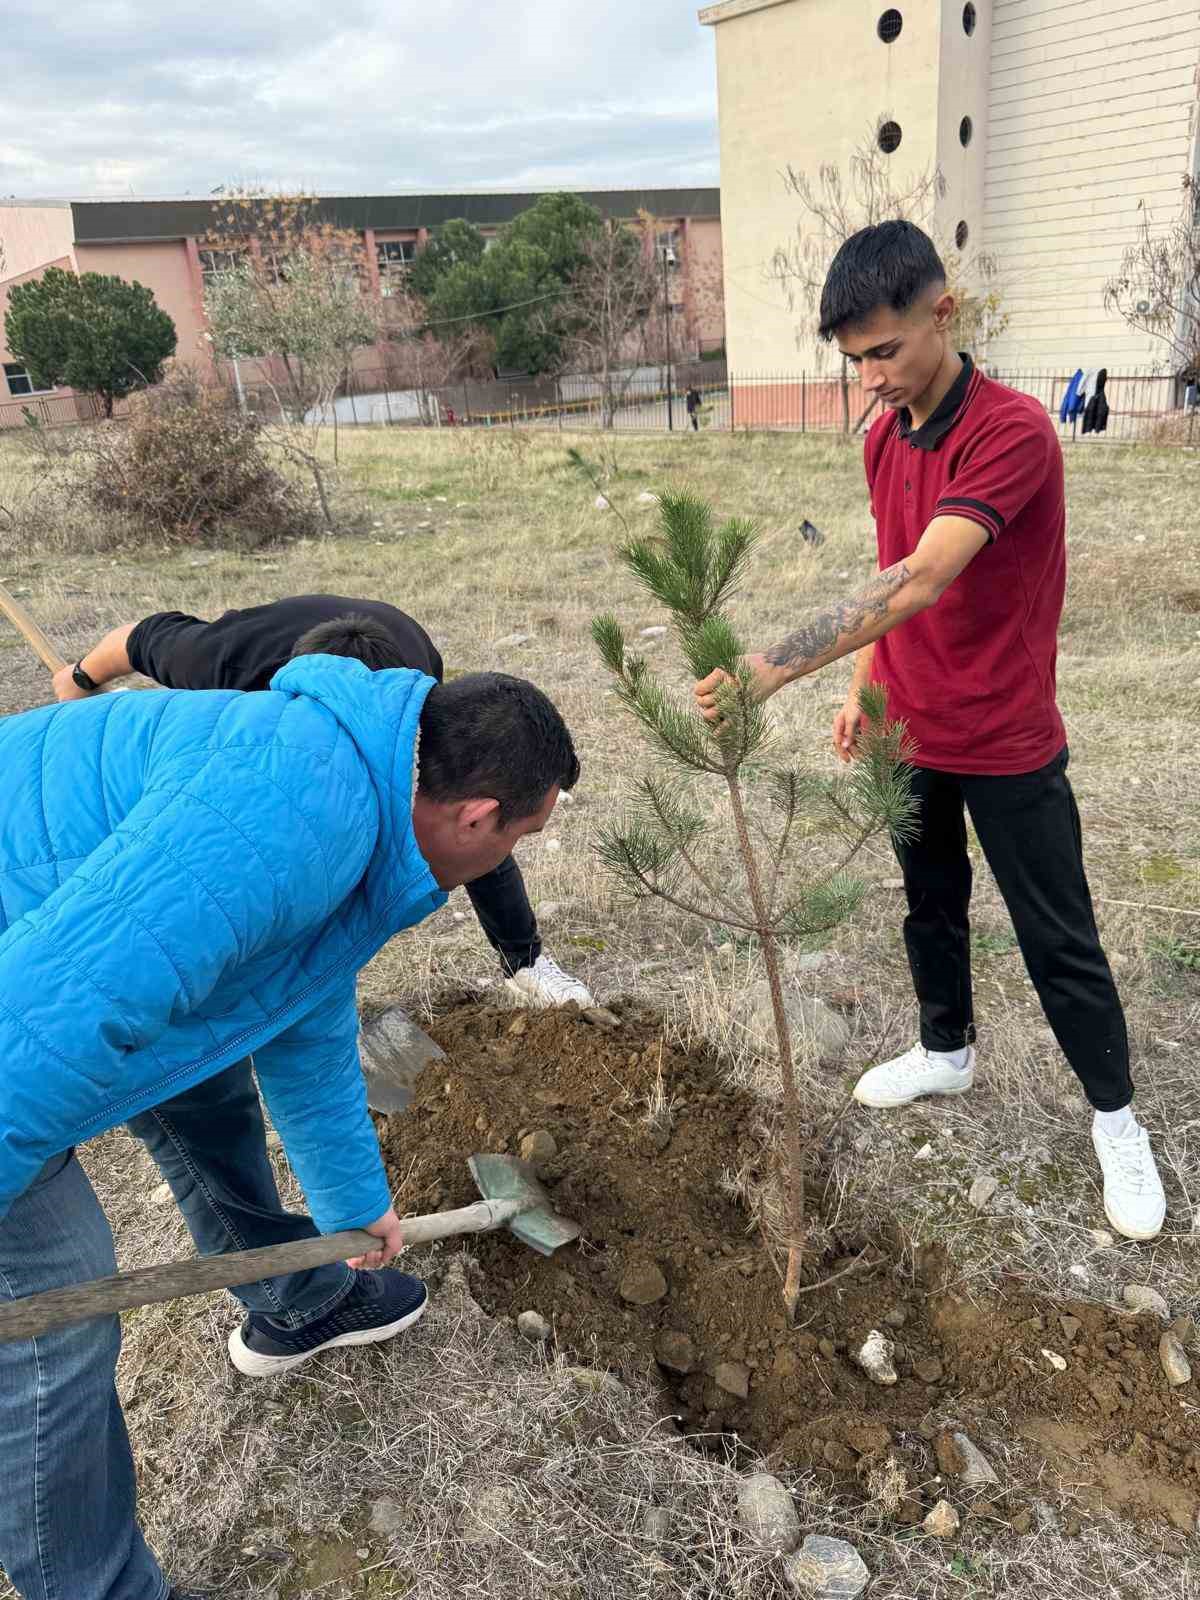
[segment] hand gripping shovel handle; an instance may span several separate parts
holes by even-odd
[[[364,1254],[379,1247],[379,1239],[364,1231],[351,1230],[255,1249],[148,1267],[77,1285],[50,1290],[0,1304],[0,1342],[31,1338],[59,1327],[134,1308],[252,1282],[258,1279],[305,1270]],[[488,1231],[506,1223],[522,1209],[522,1202],[514,1200],[482,1201],[460,1209],[402,1220],[405,1245],[419,1244],[461,1234]]]
[[[0,585],[0,609],[22,634],[46,667],[54,674],[67,664],[59,654],[48,637],[28,612],[4,587]]]

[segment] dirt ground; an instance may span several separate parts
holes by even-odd
[[[838,1237],[820,1229],[796,1328],[785,1325],[777,1260],[746,1200],[756,1181],[771,1180],[769,1130],[760,1101],[733,1087],[710,1052],[673,1048],[656,1018],[632,1007],[618,1029],[596,1027],[575,1014],[528,1015],[477,1003],[452,1009],[432,1026],[448,1057],[425,1069],[412,1109],[381,1126],[381,1142],[406,1212],[468,1202],[474,1193],[465,1158],[477,1149],[518,1153],[532,1137],[547,1153],[534,1158],[558,1210],[583,1224],[583,1239],[545,1259],[505,1233],[478,1241],[476,1292],[486,1310],[509,1316],[537,1310],[569,1354],[639,1381],[656,1377],[684,1432],[739,1459],[751,1451],[784,1468],[812,1472],[841,1494],[867,1501],[889,1459],[905,1474],[895,1513],[899,1525],[918,1523],[955,1475],[944,1429],[974,1423],[988,1435],[1004,1431],[1031,1446],[1031,1472],[973,1505],[973,1516],[1028,1530],[1044,1473],[1085,1512],[1102,1508],[1191,1535],[1200,1509],[1200,1433],[1194,1385],[1173,1390],[1160,1367],[1158,1319],[1032,1296],[1014,1282],[970,1300],[951,1289],[943,1251],[930,1248],[907,1263],[887,1231]],[[868,1380],[852,1358],[873,1329],[893,1340],[899,1381],[889,1388]],[[841,1270],[865,1251],[860,1269],[822,1288],[818,1279]],[[647,1112],[665,1096],[669,1118]],[[736,1194],[727,1176],[743,1174]],[[1044,1352],[1066,1361],[1059,1372]]]

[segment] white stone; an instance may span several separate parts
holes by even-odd
[[[606,496],[599,494],[595,497],[594,504],[594,508],[599,511],[606,511],[610,508],[610,504]]]
[[[893,1385],[899,1380],[894,1364],[894,1344],[878,1330],[871,1330],[861,1348],[856,1352],[855,1360],[872,1381],[880,1385]]]
[[[851,1036],[851,1029],[845,1019],[820,1000],[800,994],[792,987],[784,992],[784,1007],[794,1046],[802,1059],[833,1060],[840,1056]],[[767,980],[761,979],[749,986],[738,1001],[738,1011],[743,1024],[765,1044],[774,1038],[774,1015]]]
[[[154,1204],[159,1205],[165,1204],[172,1200],[173,1196],[172,1191],[168,1183],[163,1182],[156,1186],[152,1193],[151,1197]]]
[[[1047,1348],[1042,1348],[1041,1353],[1055,1371],[1062,1372],[1066,1370],[1068,1364],[1066,1360],[1062,1355]]]
[[[923,1526],[926,1533],[939,1538],[951,1538],[958,1532],[960,1525],[959,1514],[949,1502],[942,1498],[924,1518]]]
[[[963,1460],[964,1465],[960,1475],[963,1483],[969,1486],[991,1485],[999,1483],[998,1476],[988,1460],[968,1436],[960,1431],[954,1431],[951,1437]]]
[[[517,1331],[531,1343],[543,1343],[549,1340],[552,1331],[549,1323],[535,1310],[527,1310],[520,1313],[516,1320]]]
[[[548,853],[554,854],[562,850],[561,841],[552,838],[545,841],[543,848]]]
[[[668,627],[664,625],[653,625],[640,630],[639,637],[646,639],[655,639],[665,636],[669,631]]]
[[[1159,1348],[1160,1360],[1165,1374],[1172,1387],[1190,1383],[1192,1374],[1191,1367],[1180,1340],[1174,1333],[1167,1331],[1161,1335]]]
[[[538,902],[537,913],[539,918],[548,921],[559,915],[563,908],[563,903],[555,901]]]
[[[1111,1247],[1114,1242],[1114,1236],[1106,1230],[1099,1229],[1089,1230],[1089,1236],[1095,1245],[1099,1248]]]
[[[758,1548],[779,1554],[794,1550],[799,1542],[801,1533],[800,1519],[791,1495],[779,1479],[768,1473],[760,1472],[743,1477],[738,1487],[738,1512],[741,1525],[747,1536]]]
[[[902,877],[893,877],[881,880],[880,885],[881,888],[888,891],[899,891],[904,889],[904,881]]]
[[[968,1199],[970,1205],[977,1210],[983,1210],[995,1195],[999,1187],[998,1179],[988,1174],[981,1174],[974,1181],[969,1192]]]
[[[500,649],[520,646],[531,642],[534,637],[531,633],[515,632],[494,641],[493,648]]]
[[[405,1522],[405,1515],[402,1506],[393,1500],[382,1499],[372,1504],[368,1524],[371,1532],[393,1538],[402,1532]]]
[[[920,1161],[926,1161],[930,1159],[934,1156],[934,1148],[931,1143],[927,1143],[915,1152],[914,1159]]]
[[[1150,1312],[1165,1322],[1170,1320],[1169,1305],[1160,1293],[1147,1285],[1130,1285],[1125,1286],[1122,1295],[1125,1306],[1134,1313]]]
[[[790,1556],[784,1564],[784,1577],[794,1591],[813,1600],[854,1600],[864,1592],[870,1579],[869,1571],[856,1549],[845,1540],[810,1534],[805,1538],[801,1550]]]
[[[659,504],[659,496],[652,491],[644,490],[637,497],[638,503],[645,504]]]

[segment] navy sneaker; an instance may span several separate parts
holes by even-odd
[[[298,1328],[286,1328],[261,1313],[251,1313],[229,1337],[229,1353],[236,1370],[250,1377],[263,1377],[287,1371],[320,1352],[340,1346],[365,1344],[389,1339],[414,1324],[425,1310],[429,1294],[423,1281],[392,1268],[376,1271],[357,1270],[355,1284],[330,1312]]]

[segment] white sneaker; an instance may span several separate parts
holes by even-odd
[[[532,966],[522,968],[514,975],[505,980],[505,986],[525,1004],[534,1007],[553,1007],[573,1002],[584,1008],[596,1006],[596,1000],[584,983],[568,974],[550,957],[543,953]]]
[[[932,1055],[919,1042],[902,1055],[870,1069],[860,1077],[853,1091],[854,1098],[862,1104],[875,1108],[897,1107],[927,1095],[955,1095],[967,1092],[973,1086],[975,1050],[969,1046],[966,1066],[958,1068]]]
[[[1093,1125],[1092,1139],[1104,1178],[1103,1197],[1106,1216],[1117,1233],[1134,1240],[1151,1240],[1161,1231],[1166,1209],[1164,1190],[1146,1130],[1139,1126],[1135,1135],[1113,1137]]]

